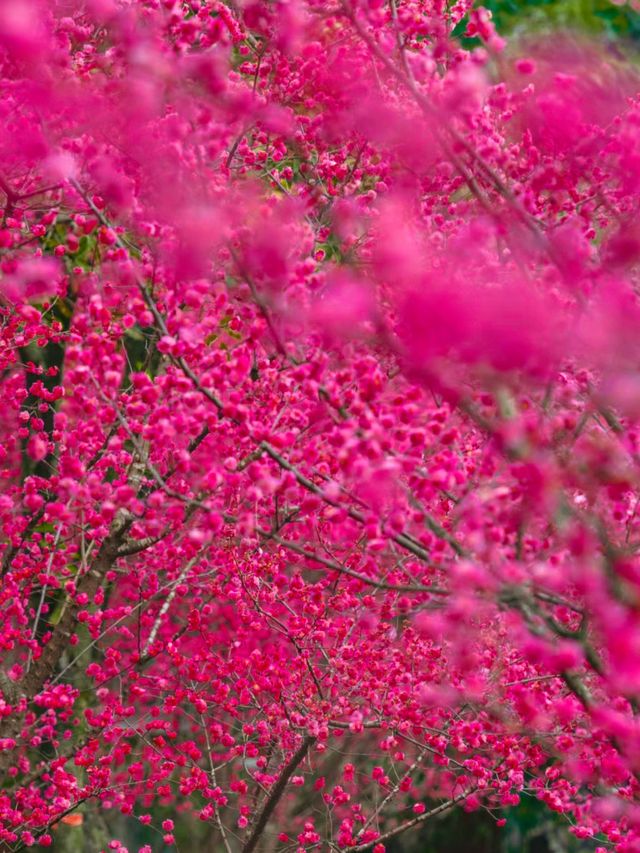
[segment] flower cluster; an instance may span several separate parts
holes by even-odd
[[[515,57],[482,7],[439,0],[13,0],[0,4],[0,202],[0,574],[0,850],[50,845],[65,822],[79,832],[85,814],[150,825],[166,845],[202,823],[220,851],[348,849],[384,853],[386,842],[454,807],[489,810],[501,826],[523,796],[537,798],[600,850],[640,853],[640,291],[640,82],[633,67],[580,41],[552,40]],[[480,46],[465,50],[452,34],[465,26]],[[107,836],[97,844],[124,853],[127,843]]]

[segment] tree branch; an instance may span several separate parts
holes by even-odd
[[[305,757],[309,749],[317,738],[307,735],[297,750],[291,757],[288,763],[283,767],[278,778],[263,805],[250,835],[242,847],[242,853],[253,853],[268,822],[270,817],[281,798],[292,774]]]

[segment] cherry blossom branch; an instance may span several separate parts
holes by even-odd
[[[298,766],[303,761],[309,750],[316,740],[312,735],[306,735],[301,744],[281,770],[277,779],[273,785],[257,817],[249,836],[242,846],[242,853],[253,853],[257,846],[272,814],[285,791],[286,786],[290,778]]]
[[[447,811],[470,796],[477,791],[477,788],[471,788],[439,805],[429,811],[417,816],[408,822],[399,826],[380,835],[370,842],[348,847],[349,853],[364,853],[373,849],[376,844],[383,844],[393,838]]]
[[[193,567],[199,559],[199,555],[186,562],[175,583],[172,584],[171,588],[160,609],[157,615],[147,640],[143,648],[143,658],[148,656],[149,650],[153,645],[163,618],[174,600],[178,587],[186,577],[188,573]]]
[[[341,563],[323,557],[293,541],[283,539],[273,534],[268,534],[269,538],[286,549],[305,557],[330,569],[353,578],[375,588],[398,592],[420,592],[443,596],[449,595],[448,591],[439,587],[416,584],[409,585],[397,584],[390,584],[383,581],[377,581],[351,569]],[[258,531],[262,535],[267,535],[266,531]]]

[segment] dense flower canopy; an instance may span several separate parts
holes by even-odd
[[[177,824],[200,819],[223,851],[375,851],[451,807],[488,810],[500,824],[524,794],[542,801],[597,851],[640,852],[640,302],[639,293],[640,86],[636,71],[620,57],[568,37],[530,45],[523,56],[509,50],[485,9],[440,0],[4,0],[0,2],[1,148],[0,299],[0,566],[0,850],[52,846],[60,821],[73,824],[88,803],[154,825],[157,804],[172,809],[155,834],[171,846]],[[477,40],[463,49],[457,34]]]

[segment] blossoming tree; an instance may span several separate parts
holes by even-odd
[[[147,825],[169,846],[177,825],[200,820],[207,826],[212,851],[323,851],[377,852],[449,809],[487,810],[501,826],[522,795],[541,800],[596,850],[640,851],[640,310],[639,291],[640,88],[635,72],[620,59],[567,39],[536,46],[521,58],[510,55],[486,11],[465,0],[190,0],[6,0],[0,3],[1,143],[0,418],[0,691],[0,845],[5,852],[53,845],[61,822],[75,824],[90,807]],[[462,30],[481,45],[464,51],[452,34]],[[158,823],[158,804],[173,815]]]

